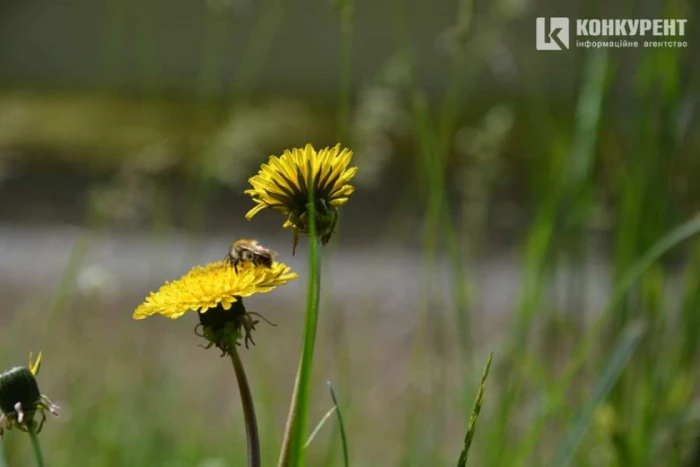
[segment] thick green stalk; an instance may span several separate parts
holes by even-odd
[[[302,351],[284,437],[278,467],[296,467],[305,465],[305,453],[304,446],[308,421],[310,382],[315,344],[319,309],[321,275],[320,254],[320,239],[316,233],[316,215],[314,203],[309,203],[308,207],[309,221],[309,268],[310,274],[308,283],[303,344]],[[314,199],[313,184],[309,184],[309,199]]]
[[[261,463],[260,450],[260,443],[252,393],[236,346],[234,344],[230,353],[239,388],[244,415],[247,439],[248,463],[248,467],[260,467]]]
[[[44,467],[44,463],[43,456],[38,439],[36,431],[36,423],[33,421],[28,424],[28,429],[36,462],[37,467]]]

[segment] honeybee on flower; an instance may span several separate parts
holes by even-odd
[[[232,265],[238,274],[238,265],[242,262],[249,262],[257,266],[263,266],[267,268],[271,268],[273,264],[275,252],[261,245],[257,240],[241,238],[234,240],[224,260]]]

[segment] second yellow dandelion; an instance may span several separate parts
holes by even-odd
[[[245,191],[257,205],[245,215],[249,220],[264,208],[270,208],[287,216],[283,227],[294,229],[294,251],[298,242],[299,233],[309,233],[309,220],[308,207],[311,202],[315,208],[316,230],[323,244],[327,244],[333,233],[338,219],[338,207],[346,203],[355,189],[349,182],[357,172],[357,167],[349,167],[353,152],[338,145],[317,151],[309,144],[302,148],[287,150],[280,156],[271,156],[268,163],[262,165],[257,175],[249,179],[252,188]],[[313,200],[309,197],[310,187],[313,192]]]

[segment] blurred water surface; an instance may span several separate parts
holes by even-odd
[[[225,235],[195,236],[171,233],[161,239],[151,233],[117,232],[97,234],[75,227],[22,227],[0,224],[0,284],[10,296],[17,298],[30,291],[34,295],[51,295],[68,267],[74,247],[85,241],[88,249],[81,263],[75,284],[79,291],[103,293],[123,306],[124,317],[128,317],[136,304],[135,300],[160,286],[165,280],[172,280],[187,272],[191,266],[221,259],[231,239]],[[341,242],[326,252],[324,289],[350,313],[355,305],[366,308],[370,302],[378,315],[408,315],[414,313],[416,305],[425,291],[427,281],[431,282],[431,311],[443,311],[451,305],[451,283],[447,258],[442,258],[428,274],[423,257],[410,248],[389,249],[373,243],[344,246]],[[522,264],[514,257],[502,253],[490,255],[469,266],[470,284],[478,314],[495,317],[507,315],[515,310],[522,277]],[[305,246],[302,242],[295,257],[291,257],[291,236],[286,232],[259,239],[278,253],[278,259],[290,265],[301,278],[276,291],[274,299],[291,302],[301,309],[304,299],[306,268]],[[586,266],[587,305],[590,312],[600,309],[609,290],[609,268],[601,258]]]

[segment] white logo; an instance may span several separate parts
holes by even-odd
[[[575,19],[575,31],[570,28],[570,19],[563,17],[537,17],[536,22],[536,50],[551,51],[558,51],[569,49],[572,33],[574,37],[572,47],[579,48],[688,48],[688,42],[685,38],[688,20],[675,18],[636,19],[624,18],[593,18]]]
[[[563,50],[569,48],[569,19],[565,17],[554,17],[550,18],[538,17],[536,20],[536,46],[537,50]]]

